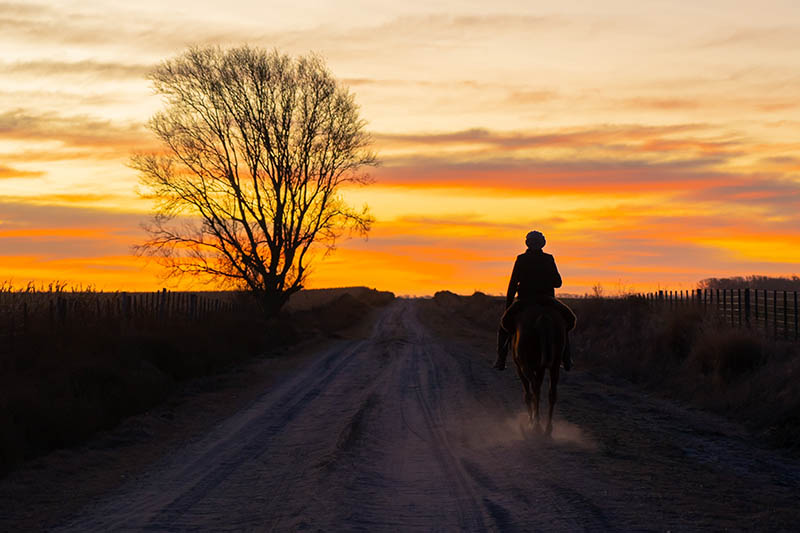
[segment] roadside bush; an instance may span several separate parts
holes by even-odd
[[[698,363],[700,372],[705,376],[713,375],[727,383],[730,383],[753,372],[765,359],[763,342],[746,332],[731,330],[730,331],[710,332],[704,335],[693,345],[691,357]]]

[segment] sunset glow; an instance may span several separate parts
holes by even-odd
[[[546,235],[565,282],[562,292],[583,294],[600,282],[608,292],[662,288],[688,289],[708,276],[800,274],[800,4],[793,2],[670,1],[548,2],[383,2],[232,2],[0,2],[0,279],[20,285],[58,280],[110,290],[147,290],[165,286],[157,266],[133,255],[131,246],[141,241],[150,203],[137,195],[137,174],[127,166],[130,154],[159,147],[143,123],[162,106],[144,78],[152,66],[194,44],[254,45],[296,54],[321,53],[333,73],[355,93],[383,164],[371,171],[376,184],[343,192],[353,205],[368,204],[377,220],[368,240],[341,240],[337,251],[315,264],[308,284],[313,287],[365,285],[414,296],[441,291],[503,293],[516,254],[523,252],[526,232],[537,228]]]

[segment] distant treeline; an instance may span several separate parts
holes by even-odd
[[[800,291],[800,277],[796,276],[788,277],[774,277],[754,275],[744,277],[739,276],[728,278],[709,278],[701,280],[698,284],[698,288],[705,289],[728,289],[751,288],[784,291]]]

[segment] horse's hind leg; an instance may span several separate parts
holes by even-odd
[[[533,390],[533,421],[537,429],[541,431],[540,403],[541,391],[541,387],[544,377],[544,371],[536,371],[534,375]]]
[[[546,428],[546,434],[548,435],[552,434],[553,425],[552,422],[554,408],[557,398],[557,385],[558,385],[560,369],[557,362],[550,370],[549,404],[549,409],[548,420]]]
[[[529,421],[532,422],[533,418],[532,403],[532,396],[530,383],[527,377],[523,373],[517,365],[517,372],[524,389],[523,398],[528,410],[529,417]]]

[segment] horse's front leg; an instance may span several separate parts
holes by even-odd
[[[552,421],[554,408],[557,398],[557,389],[559,378],[560,369],[558,363],[552,368],[550,370],[549,406],[549,411],[548,420],[546,428],[546,434],[551,436],[553,427]]]
[[[540,407],[541,387],[544,377],[544,371],[536,371],[534,375],[533,390],[533,421],[537,430],[541,432],[540,413]]]

